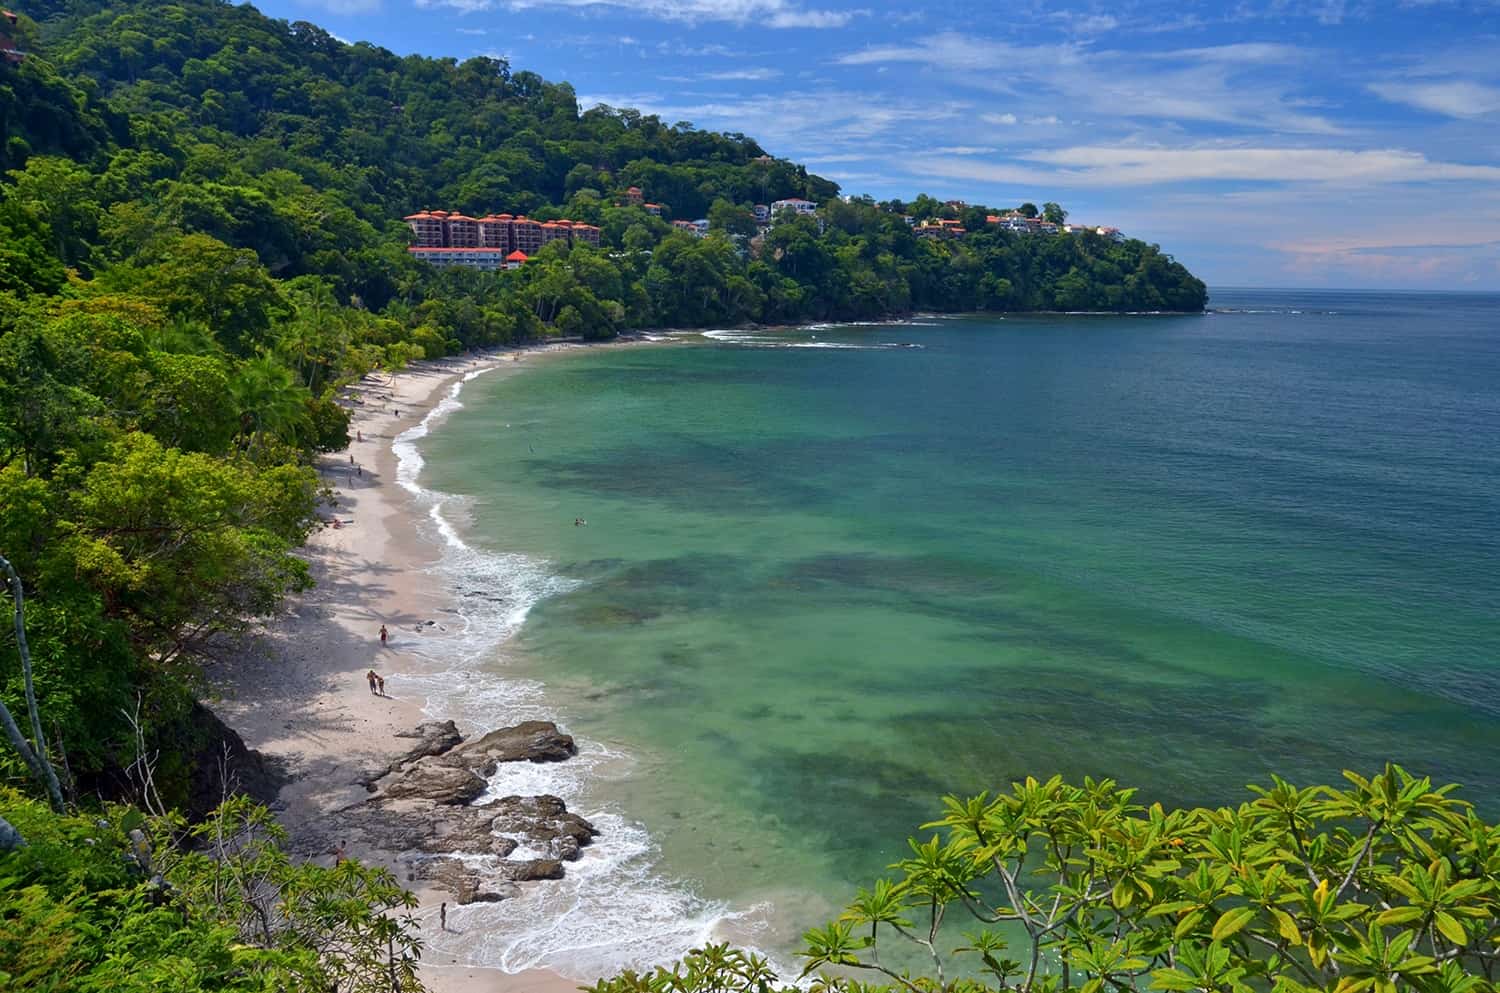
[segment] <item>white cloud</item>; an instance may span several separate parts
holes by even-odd
[[[1369,89],[1383,99],[1412,106],[1435,113],[1457,118],[1474,118],[1486,116],[1500,111],[1500,87],[1459,80],[1435,82],[1392,82],[1372,84]]]
[[[731,70],[705,73],[702,78],[710,80],[723,81],[743,80],[750,81],[762,81],[778,78],[781,74],[780,70],[769,68],[752,68],[754,69]]]
[[[1053,20],[1062,22],[1068,31],[1075,35],[1086,36],[1098,35],[1114,30],[1120,23],[1116,17],[1106,14],[1087,14],[1069,11],[1058,11],[1050,15]]]
[[[1174,50],[1156,54],[1155,58],[1227,63],[1244,65],[1284,63],[1302,61],[1310,54],[1304,49],[1296,46],[1277,43],[1255,42],[1246,42],[1214,46]]]
[[[1189,148],[1079,146],[1061,149],[1032,151],[1017,157],[1018,161],[987,164],[964,159],[920,157],[912,163],[915,172],[994,183],[1016,183],[1105,188],[1197,182],[1306,183],[1346,186],[1443,181],[1500,181],[1500,167],[1434,161],[1417,152],[1399,149],[1353,150],[1322,148],[1279,148],[1223,146]]]
[[[447,7],[467,12],[503,7],[516,10],[556,8],[569,9],[616,9],[664,20],[694,23],[712,21],[751,24],[773,28],[835,28],[845,26],[859,11],[815,9],[800,6],[792,0],[415,0],[418,7]],[[325,0],[325,2],[366,2],[366,0]]]
[[[594,94],[578,96],[580,108],[602,103],[617,107],[633,107],[667,121],[690,120],[703,127],[721,127],[754,136],[768,147],[820,150],[808,156],[826,161],[855,145],[867,152],[870,140],[887,138],[923,124],[951,121],[969,112],[967,105],[910,98],[889,98],[871,102],[867,93],[823,88],[735,97],[729,96],[690,103],[656,94]]]
[[[998,125],[1009,126],[1013,126],[1018,123],[1018,119],[1016,115],[1012,113],[1007,112],[1003,113],[990,113],[979,115],[982,122]]]
[[[990,90],[1035,105],[1037,117],[1058,106],[1106,119],[1141,119],[1176,122],[1203,122],[1302,133],[1334,134],[1341,129],[1290,98],[1286,81],[1264,78],[1266,65],[1291,60],[1295,51],[1289,46],[1254,43],[1181,50],[1148,59],[1131,52],[1094,49],[1080,44],[1019,45],[946,31],[902,44],[872,46],[837,58],[842,65],[916,64],[931,72],[948,75],[961,85]]]
[[[482,36],[488,34],[487,29],[483,28],[470,28],[460,27],[455,30],[461,34],[473,36]]]

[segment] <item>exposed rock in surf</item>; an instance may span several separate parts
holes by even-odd
[[[599,833],[591,823],[570,811],[556,796],[508,796],[477,806],[471,804],[486,791],[487,779],[502,762],[566,760],[577,753],[575,742],[550,722],[535,721],[496,730],[465,743],[451,721],[425,723],[399,737],[417,739],[413,747],[361,780],[376,795],[339,811],[318,825],[320,835],[355,840],[356,848],[396,853],[415,875],[434,882],[461,903],[501,900],[513,895],[516,882],[562,878],[566,861],[576,860]]]
[[[508,796],[483,808],[494,814],[490,829],[500,834],[523,839],[530,848],[545,852],[553,859],[576,860],[579,856],[581,847],[588,845],[598,833],[591,823],[576,814],[567,811],[564,802],[555,796],[545,795],[532,797]]]
[[[554,723],[546,721],[529,721],[512,727],[496,729],[476,739],[453,748],[437,760],[446,765],[465,767],[487,777],[493,774],[501,762],[523,761],[540,762],[562,761],[577,755],[576,744],[571,736],[560,732]]]
[[[564,870],[561,861],[552,859],[534,859],[535,860],[501,862],[500,875],[514,882],[564,878]]]

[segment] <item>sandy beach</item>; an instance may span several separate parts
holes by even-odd
[[[212,706],[250,745],[281,765],[291,778],[280,794],[277,812],[300,856],[331,860],[337,840],[314,826],[319,819],[368,797],[358,780],[364,771],[383,765],[411,745],[396,735],[425,721],[421,698],[404,694],[398,673],[413,666],[414,629],[444,609],[447,595],[428,573],[439,552],[420,538],[415,525],[421,510],[397,481],[397,460],[391,444],[403,432],[422,420],[461,376],[489,367],[503,367],[489,374],[505,375],[538,353],[507,350],[482,357],[423,361],[394,376],[372,374],[350,389],[351,447],[320,460],[319,474],[335,492],[336,504],[320,511],[328,524],[311,536],[304,551],[317,585],[254,636],[242,657],[209,673],[221,697]],[[436,941],[439,903],[454,897],[412,880],[389,852],[364,849],[351,840],[347,855],[391,867],[422,902],[417,914],[428,946],[422,969],[423,982],[432,990],[552,993],[576,989],[576,981],[540,969],[515,974],[469,966]],[[389,676],[386,696],[372,695],[364,677],[369,668]],[[382,624],[390,634],[385,646],[378,637]]]

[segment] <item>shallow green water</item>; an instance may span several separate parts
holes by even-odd
[[[570,731],[632,757],[588,798],[642,824],[661,849],[660,871],[734,907],[772,898],[773,947],[879,872],[945,793],[993,788],[1025,774],[1110,775],[1168,803],[1231,803],[1273,770],[1305,782],[1393,760],[1468,785],[1467,794],[1495,814],[1500,776],[1500,348],[1496,298],[1264,293],[1215,297],[1234,311],[1201,317],[960,319],[891,327],[831,328],[543,359],[521,375],[469,384],[460,410],[424,442],[423,485],[469,497],[465,533],[481,547],[525,555],[582,584],[538,604],[504,654],[507,671],[538,677]]]

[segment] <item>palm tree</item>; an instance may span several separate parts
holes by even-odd
[[[292,371],[268,355],[262,354],[241,362],[231,381],[231,389],[239,408],[242,435],[250,439],[265,434],[295,444],[299,430],[308,426],[307,391],[297,383]]]

